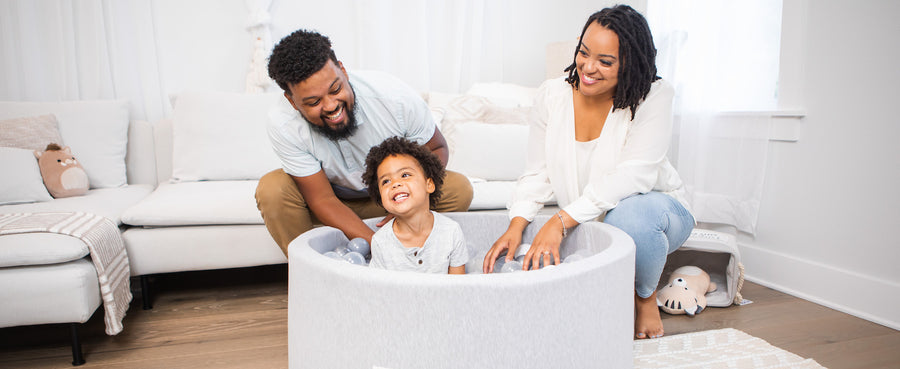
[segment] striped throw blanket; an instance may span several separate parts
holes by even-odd
[[[105,312],[106,334],[115,335],[123,330],[122,322],[132,297],[129,280],[130,272],[126,251],[117,226],[109,219],[93,214],[77,212],[60,212],[58,213],[30,213],[0,214],[0,235],[26,233],[46,232],[67,235],[80,238],[87,246],[97,273]]]

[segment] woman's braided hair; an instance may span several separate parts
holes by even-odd
[[[629,6],[625,5],[617,5],[594,13],[588,19],[584,26],[573,56],[573,63],[564,70],[569,73],[566,81],[575,88],[579,87],[580,78],[577,73],[575,59],[581,46],[584,35],[588,27],[595,22],[616,33],[619,39],[619,54],[620,64],[618,74],[618,81],[613,102],[613,109],[619,109],[630,108],[633,120],[638,106],[650,91],[651,84],[660,78],[657,74],[657,69],[655,64],[656,50],[647,21],[641,14]]]

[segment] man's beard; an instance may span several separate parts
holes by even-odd
[[[354,134],[358,127],[356,119],[356,105],[355,103],[352,110],[348,112],[345,104],[344,108],[346,116],[344,124],[338,128],[331,128],[326,125],[322,125],[310,124],[314,130],[329,139],[335,141],[346,138]],[[319,118],[324,122],[326,122],[324,116]]]

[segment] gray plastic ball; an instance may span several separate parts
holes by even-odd
[[[351,264],[358,265],[366,265],[365,257],[361,254],[357,252],[353,251],[351,251],[343,255],[343,259]]]
[[[364,256],[369,254],[370,250],[369,243],[363,238],[356,237],[352,239],[348,242],[346,246],[350,251],[357,252]]]

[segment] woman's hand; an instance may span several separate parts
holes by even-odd
[[[559,248],[562,241],[562,229],[558,224],[555,226],[548,221],[537,234],[523,260],[523,270],[529,270],[533,265],[536,270],[540,263],[543,258],[543,265],[546,266],[551,264],[559,264],[560,260],[559,252]]]
[[[528,270],[533,266],[536,268],[542,260],[544,266],[553,265],[560,265],[561,259],[559,249],[564,236],[564,230],[572,228],[565,223],[573,224],[577,224],[566,212],[560,211],[546,222],[541,228],[535,237],[523,261],[523,270]]]
[[[492,246],[485,256],[483,264],[483,273],[487,274],[493,272],[496,259],[506,250],[506,260],[511,261],[515,256],[516,250],[521,243],[522,233],[529,222],[522,217],[516,217],[511,221],[507,230]]]

